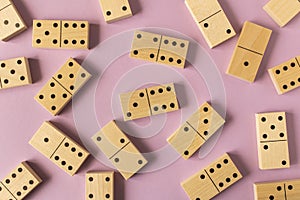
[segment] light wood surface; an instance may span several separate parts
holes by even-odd
[[[292,20],[300,11],[300,2],[297,0],[270,0],[263,8],[274,21],[281,27],[285,26],[288,22]]]
[[[72,95],[59,84],[55,79],[51,78],[44,86],[34,98],[38,102],[47,110],[54,116],[60,113],[60,112],[69,102],[72,98]]]
[[[13,3],[9,0],[1,0],[0,3],[0,10],[1,10],[8,6],[12,4]]]
[[[185,123],[175,131],[167,140],[170,145],[186,160],[192,156],[204,143],[205,141],[189,124]]]
[[[184,68],[186,58],[188,50],[189,42],[189,41],[172,37],[164,36],[162,36],[162,39],[158,55],[158,60],[157,58],[158,63],[174,66],[180,68]]]
[[[33,20],[33,31],[32,46],[36,48],[60,48],[61,44],[61,21],[59,20]]]
[[[265,200],[272,199],[277,200],[275,199],[282,200],[298,200],[300,195],[300,182],[299,178],[294,180],[288,180],[272,182],[256,183],[254,184],[254,188],[255,200]]]
[[[244,24],[243,28],[236,46],[232,57],[226,73],[240,79],[251,83],[254,82],[257,73],[263,57],[269,41],[272,32],[271,30],[253,23],[246,21]]]
[[[149,96],[149,102],[151,109],[152,115],[155,115],[168,112],[175,111],[179,109],[179,105],[177,100],[175,88],[173,83],[169,83],[171,84],[166,84],[147,88],[148,98]]]
[[[15,58],[7,60],[0,61],[0,80],[2,88],[8,88],[20,86],[27,85],[32,83],[32,81],[28,59],[24,57],[18,57],[20,58]]]
[[[8,189],[0,182],[0,195],[1,199],[6,200],[16,200],[16,198],[8,191],[10,190],[6,190]]]
[[[218,45],[235,36],[236,33],[229,21],[226,15],[217,0],[186,0],[185,2],[188,9],[193,17],[204,37],[210,48],[212,48]]]
[[[24,198],[26,196],[41,183],[42,183],[42,180],[37,174],[26,162],[22,162],[3,179],[2,183],[7,189],[15,198],[15,199],[20,200]]]
[[[132,143],[128,143],[125,147],[110,159],[113,164],[118,170],[124,178],[126,180],[127,180],[135,174],[148,163],[148,162],[139,151]]]
[[[89,47],[89,25],[88,21],[62,21],[61,24],[61,48],[70,49],[88,49]]]
[[[156,62],[158,57],[158,52],[160,47],[161,39],[162,36],[158,34],[151,33],[142,31],[135,31],[133,38],[132,46],[131,49],[130,53],[130,57],[138,59],[140,59],[152,62]]]
[[[219,194],[219,192],[210,178],[204,170],[200,170],[200,171],[181,183],[181,185],[184,190],[188,196],[190,200],[199,200],[197,199],[204,200],[209,200]]]
[[[276,89],[278,94],[283,94],[299,87],[300,85],[300,67],[299,63],[300,59],[300,56],[291,59],[283,63],[268,70],[269,74]]]
[[[146,91],[146,89],[141,89],[132,92],[124,93],[120,95],[120,99],[123,113],[124,121],[132,120],[136,119],[150,116],[151,114],[150,106],[148,100],[148,95]]]
[[[107,23],[111,23],[119,20],[127,18],[132,16],[132,13],[130,5],[128,0],[99,0],[102,11],[104,18]]]
[[[91,74],[88,72],[78,63],[72,58],[69,58],[65,64],[57,71],[53,77],[57,81],[70,93],[73,95],[77,93],[84,84],[91,78]]]
[[[0,9],[0,40],[5,41],[7,41],[13,37],[26,30],[28,28],[27,27],[23,20],[21,16],[15,7],[12,3],[8,5],[7,6],[8,1],[4,0],[0,5],[5,7],[1,8]],[[5,6],[6,4],[6,8]]]
[[[85,199],[88,200],[114,200],[114,174],[113,170],[108,172],[90,172],[86,173],[86,195]]]
[[[207,140],[225,123],[225,120],[216,112],[212,106],[211,106],[206,102],[199,107],[197,111],[190,116],[187,121],[189,125],[195,129],[201,137]]]

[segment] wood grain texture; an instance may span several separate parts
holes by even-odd
[[[89,25],[88,21],[62,21],[61,36],[61,48],[70,49],[88,49],[89,47]]]
[[[59,20],[33,20],[33,29],[32,46],[36,48],[60,48],[61,44],[61,21]]]
[[[132,12],[128,0],[99,0],[102,11],[104,18],[107,23],[111,23],[119,20],[127,18],[132,16]]]
[[[264,142],[288,140],[288,136],[286,124],[286,113],[284,112],[271,112],[269,113],[260,113],[255,115],[256,119],[256,126],[257,136],[258,142]]]
[[[60,112],[69,102],[72,99],[72,95],[59,84],[55,79],[51,78],[44,86],[34,98],[37,102],[41,104],[44,108],[54,116],[60,113]]]
[[[291,59],[283,63],[268,70],[270,76],[278,94],[283,94],[295,89],[299,87],[300,85],[300,66],[299,64],[300,56]]]
[[[18,57],[20,58],[15,58],[7,60],[1,61],[0,62],[0,78],[2,88],[8,88],[22,86],[27,85],[32,83],[32,81],[28,59],[24,57]]]
[[[148,100],[148,93],[147,95],[146,89],[135,90],[137,91],[120,94],[120,99],[123,113],[124,121],[132,120],[150,116],[151,114],[150,106]]]
[[[189,42],[189,41],[172,37],[164,36],[162,36],[162,39],[158,55],[158,63],[174,66],[180,68],[184,68],[186,58],[188,50]]]
[[[256,183],[254,184],[254,188],[255,200],[275,199],[290,200],[298,200],[300,195],[300,182],[299,178],[294,180],[288,180],[272,182]]]
[[[53,77],[57,81],[70,93],[73,95],[77,93],[91,77],[91,74],[88,72],[78,63],[72,58],[69,58],[65,64],[57,71]]]
[[[200,171],[181,183],[181,185],[184,190],[188,196],[190,200],[199,200],[197,199],[204,200],[208,200],[212,199],[215,196],[219,194],[219,192],[210,178],[204,170],[200,170]]]
[[[16,199],[4,185],[0,182],[0,196],[1,200],[16,200]]]
[[[235,36],[236,34],[226,15],[217,0],[186,0],[185,2],[188,9],[193,17],[204,37],[210,48],[212,48],[218,45]]]
[[[183,125],[176,130],[167,140],[170,145],[186,160],[192,156],[204,143],[205,141],[189,124],[185,123],[183,123]]]
[[[54,126],[51,122],[47,121],[41,125],[41,126],[34,135],[29,142],[29,144],[45,156],[50,159],[57,149],[61,144],[65,138],[65,136],[63,132]]]
[[[211,106],[206,102],[199,107],[197,111],[190,116],[187,121],[189,125],[195,129],[201,137],[207,140],[225,123],[225,120],[216,112],[212,106]]]
[[[226,189],[238,181],[243,177],[231,159],[228,154],[225,154],[219,158],[215,161],[205,168],[205,170],[208,174],[220,192],[224,191]]]
[[[112,163],[118,170],[124,178],[126,180],[127,180],[135,174],[148,163],[148,162],[135,146],[134,147],[133,143],[129,143],[123,148],[115,155],[110,159]]]
[[[114,121],[110,121],[110,122],[106,124],[103,128],[92,137],[92,139],[94,142],[106,156],[108,158],[110,158],[127,145],[130,141],[124,133],[119,128]]]
[[[42,183],[42,180],[37,174],[26,162],[23,162],[19,165],[13,170],[3,179],[2,183],[7,189],[15,198],[15,199],[20,200],[24,198],[26,196],[41,183]]]
[[[155,62],[157,61],[161,40],[162,35],[141,31],[137,30],[139,31],[135,31],[132,44],[130,53],[130,57],[138,59],[147,60],[145,61]]]
[[[11,4],[1,9],[0,7],[0,40],[5,41],[7,41],[13,37],[26,30],[28,28],[27,27],[23,20],[21,16],[13,4]],[[0,6],[7,4],[7,1],[4,1],[4,2],[0,4]]]
[[[179,109],[179,105],[177,100],[175,88],[173,83],[169,83],[171,84],[166,84],[147,88],[148,98],[149,96],[149,102],[151,109],[152,115],[155,115],[168,112],[175,111]]]
[[[260,169],[269,169],[286,168],[290,168],[289,150],[288,145],[288,135],[286,125],[286,116],[285,112],[272,112],[270,113],[264,113],[256,114],[257,143],[258,147],[259,159],[259,165]]]
[[[13,3],[9,0],[1,0],[0,3],[0,10],[1,10],[8,6],[12,4]]]
[[[258,148],[259,168],[263,170],[272,169],[276,169],[289,168],[290,166],[288,143],[287,141],[278,141],[276,142],[269,142],[259,143]]]
[[[50,159],[50,160],[67,173],[72,176],[76,173],[90,154],[86,150],[73,140],[67,137],[66,137],[63,142],[57,149],[53,155]]]
[[[205,200],[209,200],[218,194],[231,186],[238,181],[243,178],[242,174],[239,171],[227,153],[225,154],[197,173],[192,176],[188,179],[181,183],[181,185],[190,198],[191,199],[199,200],[197,199]]]
[[[272,32],[271,30],[250,22],[246,21],[244,24],[243,28],[236,46],[232,57],[226,73],[240,79],[251,83],[254,82],[257,73],[262,60],[270,38]]]
[[[108,172],[90,172],[86,173],[86,195],[85,199],[88,200],[104,200],[102,199],[110,200],[114,200],[114,174],[113,170]]]
[[[281,27],[285,26],[285,25],[293,19],[300,11],[300,2],[297,0],[270,0],[263,8],[274,21]]]

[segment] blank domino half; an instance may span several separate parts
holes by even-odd
[[[27,162],[22,162],[13,170],[1,181],[0,182],[0,199],[3,200],[21,200],[24,198],[39,185],[42,183],[42,180],[36,172],[31,168]]]
[[[262,113],[256,114],[257,143],[258,147],[259,169],[268,169],[289,168],[290,166],[289,152],[288,143],[288,135],[286,125],[286,116],[285,112],[274,112],[270,113]]]
[[[86,21],[77,21],[55,20],[33,20],[32,46],[36,48],[53,48],[76,49],[89,49],[89,23]]]
[[[29,144],[59,167],[67,173],[72,176],[77,172],[80,167],[89,156],[89,152],[88,152],[73,140],[67,136],[50,122],[44,122],[29,142]]]
[[[91,77],[90,73],[88,72],[76,62],[73,58],[69,58],[67,61],[56,73],[44,86],[38,93],[34,98],[39,103],[49,112],[53,115],[59,114],[64,107],[70,102],[72,98],[84,85]]]
[[[255,183],[254,186],[254,190],[255,200],[299,200],[300,194],[300,179],[297,179],[293,180],[288,180],[273,182]]]
[[[86,173],[86,200],[114,200],[114,172],[112,171],[110,172],[90,172]]]
[[[107,124],[98,132],[91,138],[98,147],[112,163],[118,170],[126,180],[127,180],[140,170],[141,168],[145,166],[148,162],[138,150],[134,145],[118,127],[113,120]]]
[[[270,0],[263,8],[274,21],[281,27],[285,26],[285,25],[293,19],[300,11],[300,2],[297,0]]]
[[[205,101],[198,109],[187,121],[182,124],[182,126],[177,129],[174,134],[171,135],[167,140],[170,145],[185,159],[190,158],[194,153],[196,151],[218,130],[226,121]]]
[[[209,165],[181,183],[182,187],[191,200],[209,200],[211,199],[223,191],[231,186],[238,181],[243,177],[227,153],[225,154]]]
[[[242,31],[239,38],[229,65],[226,73],[242,80],[249,82],[254,82],[258,70],[262,60],[270,38],[272,32],[271,30],[250,22],[246,21],[244,24]]]
[[[32,81],[28,59],[24,57],[19,57],[21,58],[15,58],[7,60],[0,61],[0,89],[22,86],[27,85],[32,83]]]
[[[4,41],[8,41],[8,40],[22,32],[27,29],[27,27],[24,22],[21,16],[12,2],[13,1],[7,0],[1,0],[0,5],[0,40]]]
[[[180,68],[184,68],[189,45],[189,41],[172,37],[151,33],[137,30],[139,31],[135,31],[131,49],[130,53],[130,57],[144,60],[152,62],[156,62],[162,64]]]
[[[226,16],[226,15],[217,0],[185,0],[185,3],[203,35],[210,48],[212,48],[222,43],[236,35],[235,31]]]
[[[130,5],[128,0],[113,0],[115,1],[107,0],[99,0],[102,11],[102,13],[106,22],[109,23],[110,23],[124,19],[132,16],[132,13]]]
[[[299,87],[300,85],[300,66],[299,62],[300,60],[300,56],[293,58],[283,63],[268,70],[270,76],[276,89],[278,94],[283,94]]]

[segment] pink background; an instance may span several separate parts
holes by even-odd
[[[209,53],[219,69],[224,81],[227,97],[227,121],[222,134],[217,144],[211,153],[203,160],[199,160],[196,155],[187,161],[180,159],[170,166],[156,172],[138,175],[125,182],[118,173],[116,177],[116,186],[115,199],[145,200],[160,199],[188,199],[179,183],[210,163],[225,152],[229,152],[243,174],[246,177],[214,199],[222,200],[243,199],[253,199],[253,182],[286,179],[299,178],[299,158],[300,150],[296,145],[300,138],[296,132],[300,127],[296,122],[300,119],[298,104],[300,96],[296,90],[282,96],[278,96],[266,71],[270,67],[277,65],[299,54],[300,16],[296,18],[284,28],[280,29],[262,9],[268,0],[239,1],[231,0],[219,0],[236,31],[240,32],[243,22],[247,20],[263,25],[274,31],[255,83],[249,84],[226,75],[225,72],[238,37],[232,39],[212,50],[207,45],[182,0],[130,0],[132,8],[135,15],[131,18],[108,25],[104,22],[98,0],[54,0],[50,1],[38,0],[13,0],[30,28],[25,32],[6,43],[0,42],[0,60],[21,56],[31,58],[30,62],[34,84],[30,86],[16,88],[0,91],[0,170],[1,179],[21,161],[28,160],[33,167],[44,178],[44,183],[27,198],[35,200],[66,199],[80,200],[84,199],[84,177],[86,172],[92,170],[105,170],[109,169],[91,157],[87,161],[75,176],[71,177],[58,168],[30,146],[28,142],[44,120],[51,120],[74,139],[79,140],[73,120],[71,103],[66,107],[60,115],[54,118],[38,104],[32,98],[65,61],[70,56],[82,61],[90,51],[49,50],[33,49],[31,45],[31,31],[32,19],[62,19],[87,20],[92,24],[91,31],[91,47],[94,48],[100,42],[122,31],[140,27],[160,27],[167,28],[182,32],[199,42]],[[262,171],[258,169],[254,113],[268,111],[287,111],[291,165],[290,169]],[[185,73],[190,79],[197,91],[198,103],[210,99],[200,78],[194,75],[192,67],[187,67]],[[146,149],[136,141],[137,145],[143,152],[154,150],[166,144],[165,139],[172,133],[163,133],[156,136],[154,140],[159,142],[149,142]],[[130,69],[123,60],[113,64]],[[110,71],[103,77],[109,79]],[[176,114],[172,114],[171,120],[176,118]]]

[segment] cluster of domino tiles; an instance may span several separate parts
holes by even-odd
[[[285,112],[256,114],[259,165],[261,169],[288,168],[290,164],[288,147]],[[227,73],[243,80],[250,82],[254,81],[268,44],[272,31],[268,29],[250,22],[245,22],[228,68]],[[49,122],[45,122],[29,143],[70,175],[74,175],[84,161],[90,154]],[[188,158],[225,123],[224,119],[206,102],[172,135],[167,140],[184,159]],[[33,46],[39,48],[58,48],[87,49],[89,44],[89,24],[85,21],[33,20]],[[94,142],[119,170],[126,180],[146,165],[147,161],[114,122],[110,122],[93,137]],[[243,177],[228,155],[226,154],[181,184],[183,188],[191,199],[211,199]],[[35,98],[39,102],[50,112],[54,115],[58,114],[90,77],[90,74],[71,58],[50,80]],[[185,61],[188,49],[188,41],[146,32],[136,31],[132,45],[131,57],[184,68]],[[234,30],[217,0],[185,0],[187,6],[208,44],[212,48],[237,35]],[[171,84],[173,93],[169,96],[158,91],[162,87],[167,91],[167,86],[156,86],[153,94],[148,94],[149,88],[120,95],[125,120],[131,120],[179,109],[174,86]],[[0,195],[12,199],[22,199],[35,187],[42,181],[25,161],[6,178],[0,184]],[[26,58],[15,58],[1,62],[0,88],[6,88],[24,85],[31,83],[30,69]],[[268,70],[278,93],[283,94],[300,86],[299,58],[297,57]],[[267,199],[298,199],[300,180],[292,180],[269,183],[254,183],[255,198],[260,200]],[[88,172],[86,176],[86,199],[113,199],[113,172]],[[26,26],[18,12],[10,0],[2,0],[0,4],[0,19],[4,22],[0,26],[0,39],[5,41],[25,30]],[[263,8],[281,28],[300,12],[300,4],[298,0],[272,0]],[[106,23],[114,22],[132,16],[131,8],[127,0],[118,1],[113,3],[107,0],[99,0]],[[71,70],[67,68],[70,62],[74,63],[76,67]],[[16,65],[22,65],[22,71],[15,70]],[[17,173],[26,173],[20,180]],[[29,186],[22,183],[29,180]],[[75,84],[76,74],[80,75]],[[166,107],[171,102],[175,106]],[[152,103],[150,96],[154,95]],[[131,161],[125,164],[123,160]],[[138,96],[143,92],[145,96]]]
[[[168,65],[181,68],[184,68],[186,58],[188,51],[189,41],[181,39],[166,36],[147,32],[143,31],[135,31],[131,49],[130,53],[130,57],[134,58],[141,59],[152,62],[156,62],[162,64]]]
[[[124,119],[125,121],[130,120],[146,117],[163,113],[168,112],[174,111],[179,109],[179,105],[177,99],[174,84],[170,83],[171,84],[160,85],[138,90],[132,92],[124,93],[120,95],[120,99],[123,112]]]

